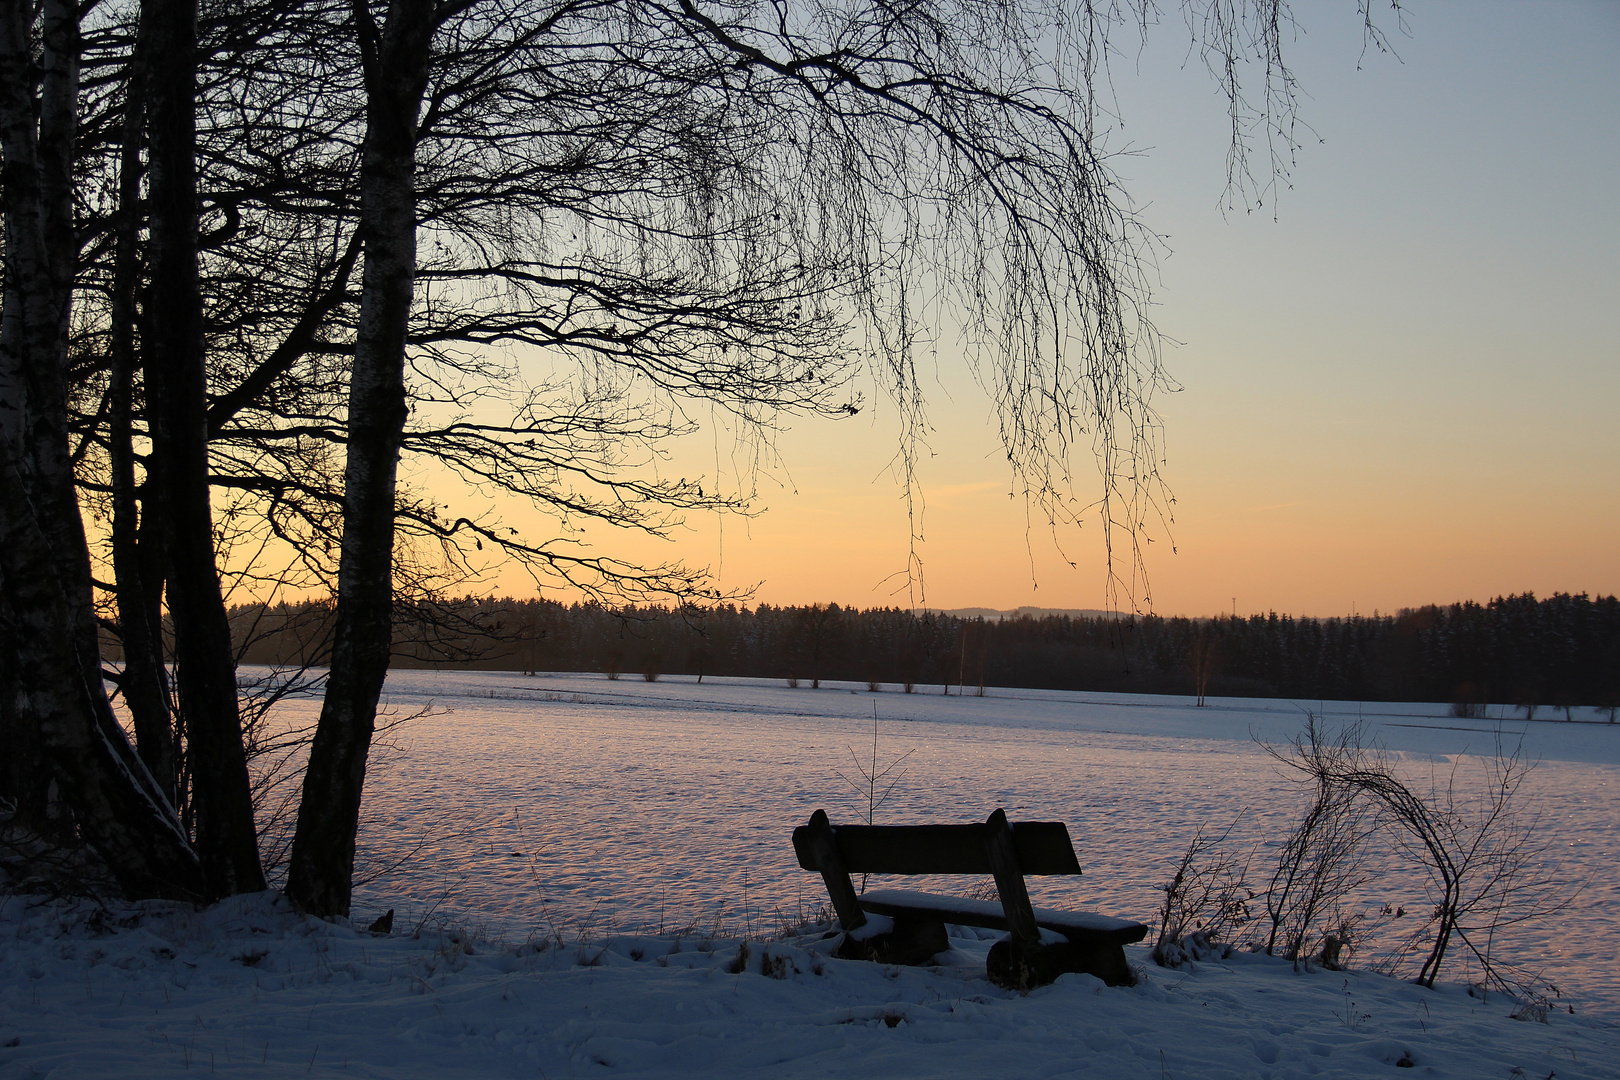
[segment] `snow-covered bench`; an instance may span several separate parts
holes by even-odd
[[[920,965],[948,947],[946,924],[981,926],[1010,932],[990,950],[986,970],[996,984],[1021,990],[1044,985],[1066,972],[1089,972],[1116,986],[1133,980],[1121,946],[1144,938],[1144,924],[1102,915],[1032,907],[1023,876],[1082,873],[1063,822],[1010,822],[999,808],[982,824],[900,826],[832,825],[823,809],[794,831],[793,842],[801,868],[821,873],[845,935],[838,952],[842,957]],[[881,890],[858,894],[850,877],[852,873],[993,875],[1000,903],[963,899],[903,890]]]

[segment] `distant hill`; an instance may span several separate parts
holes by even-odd
[[[1074,619],[1103,619],[1123,617],[1126,613],[1097,609],[1059,609],[1025,606],[1010,610],[1002,610],[976,607],[942,610],[941,614],[962,619],[973,619],[982,618],[988,621],[1000,621],[1025,616],[1037,619],[1050,616],[1063,617]]]

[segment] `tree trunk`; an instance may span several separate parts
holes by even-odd
[[[6,749],[0,757],[0,798],[9,808],[16,823],[38,829],[47,824],[51,775],[45,750],[34,717],[21,715],[14,693],[0,693],[0,746]],[[5,585],[4,572],[0,570],[0,687],[16,687],[21,664],[16,631],[17,623]]]
[[[359,227],[365,252],[361,306],[349,396],[344,511],[335,638],[327,691],[309,761],[291,857],[287,895],[305,911],[326,917],[349,914],[355,844],[367,756],[379,697],[389,663],[392,635],[392,559],[397,461],[407,412],[403,378],[405,339],[414,286],[416,217],[414,181],[417,122],[425,87],[434,23],[432,0],[392,0],[380,34],[363,0],[356,0],[355,16],[367,88],[367,128],[361,172],[362,203]]]
[[[77,8],[63,0],[46,0],[42,10],[43,66],[36,116],[30,39],[34,7],[26,0],[0,0],[0,132],[6,217],[5,290],[0,319],[0,574],[11,641],[10,721],[38,735],[38,741],[82,832],[130,895],[193,897],[201,892],[200,866],[167,805],[115,720],[103,689],[87,547],[76,497],[67,428],[66,333],[76,248],[71,211],[72,158],[76,131],[78,48]]]
[[[141,548],[142,533],[153,542],[161,515],[149,513],[145,531],[141,527],[136,485],[133,422],[134,379],[138,364],[135,352],[135,300],[141,274],[138,243],[141,164],[140,149],[144,128],[145,74],[150,45],[144,32],[137,37],[127,81],[110,320],[109,434],[112,499],[111,541],[119,625],[124,663],[120,688],[133,722],[138,752],[172,806],[178,808],[176,745],[168,694],[158,596],[162,587],[162,571],[150,576],[147,569],[153,562]]]
[[[107,864],[124,891],[134,897],[200,898],[204,890],[200,864],[161,793],[117,726],[101,684],[99,656],[87,652],[74,609],[89,609],[88,589],[71,599],[53,552],[24,492],[25,482],[8,447],[0,446],[0,566],[15,622],[19,662],[10,688],[21,722],[36,729],[78,827]]]
[[[163,480],[160,503],[167,535],[169,613],[174,628],[178,695],[187,734],[197,846],[211,897],[261,890],[266,886],[259,862],[247,767],[242,740],[230,629],[218,581],[209,488],[202,308],[197,266],[197,207],[195,114],[196,0],[145,0],[141,17],[154,55],[164,59],[148,73],[151,284],[146,322],[152,331],[145,345],[149,413],[155,451]]]

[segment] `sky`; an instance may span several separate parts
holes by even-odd
[[[1270,612],[1330,616],[1532,592],[1620,593],[1620,213],[1614,198],[1620,151],[1620,2],[1411,2],[1390,36],[1396,56],[1365,49],[1354,2],[1324,0],[1295,5],[1301,35],[1288,46],[1309,128],[1285,188],[1257,212],[1225,208],[1225,107],[1172,12],[1141,53],[1114,62],[1119,121],[1108,139],[1124,186],[1165,247],[1156,270],[1154,322],[1175,344],[1164,357],[1181,390],[1158,398],[1174,521],[1145,533],[1148,583],[1119,601],[1168,615]],[[756,517],[693,517],[666,545],[601,537],[616,552],[711,566],[723,588],[751,590],[756,602],[872,606],[1097,608],[1107,606],[1108,559],[1096,523],[1055,531],[1011,497],[989,403],[944,342],[926,378],[933,430],[921,468],[920,589],[905,582],[913,529],[893,463],[898,438],[894,412],[882,399],[850,421],[796,421],[777,441],[778,461],[760,476]]]

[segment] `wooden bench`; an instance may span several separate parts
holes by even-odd
[[[845,935],[839,947],[840,957],[919,965],[949,947],[945,924],[972,925],[1010,931],[990,949],[986,972],[997,985],[1022,990],[1045,985],[1067,971],[1094,974],[1113,986],[1134,982],[1122,945],[1142,940],[1148,930],[1143,924],[1091,913],[1059,911],[1032,907],[1023,876],[1082,873],[1063,822],[1009,822],[1000,808],[983,824],[898,826],[832,825],[823,809],[792,833],[800,867],[821,873]],[[1000,902],[978,901],[900,890],[883,890],[857,894],[850,876],[855,873],[993,875]],[[892,920],[892,929],[868,918],[869,913]]]

